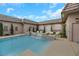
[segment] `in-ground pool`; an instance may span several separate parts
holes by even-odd
[[[0,39],[0,55],[10,55],[8,56],[13,55],[17,55],[23,52],[24,51],[29,49],[30,50],[35,53],[39,54],[43,53],[41,52],[44,51],[46,49],[50,42],[47,38],[43,37],[40,37],[30,36],[23,35],[21,36],[12,37],[8,38]]]

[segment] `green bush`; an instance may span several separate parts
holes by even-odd
[[[61,32],[57,35],[60,35],[60,37],[64,38],[68,37],[66,35],[66,25],[64,23],[62,26],[62,32]]]
[[[51,24],[51,32],[53,32],[53,29]]]
[[[12,36],[14,34],[13,25],[12,23],[11,25],[11,29],[10,29]]]
[[[34,27],[33,28],[33,32],[35,32]]]
[[[58,35],[60,35],[60,37],[63,37],[63,35],[61,31]]]
[[[4,35],[3,34],[3,25],[4,24],[0,23],[0,36]]]
[[[63,26],[61,36],[62,37],[66,38],[67,37],[66,34],[66,25],[64,23]]]
[[[39,26],[37,24],[36,31],[39,31]]]
[[[30,32],[31,31],[31,27],[29,27],[28,31]]]
[[[56,32],[53,32],[53,34],[56,34]]]
[[[43,33],[45,33],[46,32],[45,27],[44,25],[44,28]]]

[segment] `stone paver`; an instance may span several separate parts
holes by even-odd
[[[43,55],[48,56],[74,56],[79,54],[79,44],[66,40],[57,40],[53,42],[52,42],[51,46],[45,51]]]

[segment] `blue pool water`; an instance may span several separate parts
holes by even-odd
[[[39,37],[29,36],[24,35],[22,36],[12,37],[10,38],[0,39],[0,55],[17,55],[23,52],[24,51],[29,49],[30,50],[35,53],[39,54],[42,53],[43,50],[46,49],[46,48],[50,42],[51,41],[47,41],[49,40],[43,37]]]

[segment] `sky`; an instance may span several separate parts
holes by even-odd
[[[65,5],[64,3],[0,3],[0,14],[2,14],[6,15],[20,18],[24,19],[24,18],[34,21],[39,22],[48,20],[61,18],[61,12]]]

